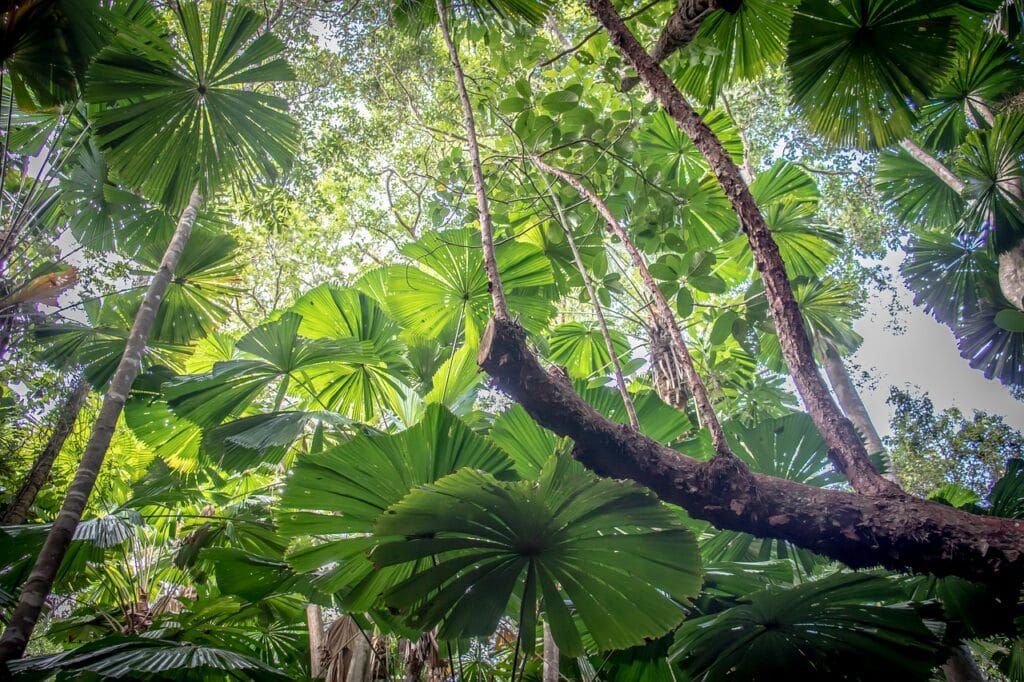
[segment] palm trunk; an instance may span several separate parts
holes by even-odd
[[[16,496],[0,521],[1,525],[16,525],[24,522],[38,493],[46,482],[56,458],[60,453],[85,403],[91,388],[87,381],[80,377],[76,382],[74,389],[60,406],[57,420],[46,444],[34,462]]]
[[[309,636],[310,668],[310,677],[314,678],[321,677],[323,663],[324,631],[321,608],[315,604],[306,604],[306,617]]]
[[[560,677],[559,672],[559,650],[552,636],[549,624],[544,622],[543,629],[543,682],[558,682]]]
[[[689,398],[678,354],[675,350],[667,330],[658,322],[658,318],[652,315],[647,327],[649,342],[650,361],[655,389],[663,401],[681,411],[686,411]]]
[[[457,50],[449,30],[445,0],[435,0],[442,35],[454,70],[458,92],[463,106],[464,120],[467,136],[467,150],[470,156],[472,173],[477,201],[485,270],[487,276],[495,314],[500,319],[508,319],[509,314],[496,259],[493,237],[493,227],[483,175],[472,107]]]
[[[866,447],[868,452],[872,454],[884,451],[884,447],[857,389],[844,364],[842,359],[834,349],[829,348],[825,356],[823,365],[840,407],[864,437]]]
[[[61,510],[48,534],[42,549],[22,590],[19,601],[0,642],[0,666],[5,666],[6,662],[22,656],[86,506],[99,474],[119,417],[131,387],[140,370],[146,343],[162,300],[190,235],[202,202],[202,197],[196,188],[180,217],[159,268],[153,277],[133,323],[123,354],[109,386],[77,472],[68,490]]]
[[[900,146],[912,156],[916,160],[930,170],[958,194],[962,194],[965,188],[965,183],[956,176],[949,168],[910,139],[906,139],[899,142]]]
[[[691,139],[707,161],[737,215],[750,244],[756,266],[761,275],[772,318],[777,330],[783,355],[795,384],[807,410],[829,447],[829,454],[836,466],[859,492],[871,495],[901,495],[899,488],[884,478],[874,469],[856,430],[837,405],[819,371],[789,279],[777,245],[738,167],[728,154],[717,137],[683,96],[675,84],[643,48],[618,14],[610,0],[587,0],[591,11],[608,32],[610,39],[680,129]]]

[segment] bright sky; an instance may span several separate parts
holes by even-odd
[[[852,359],[879,382],[875,390],[862,389],[862,396],[876,427],[883,436],[889,432],[890,407],[886,403],[890,386],[917,388],[927,392],[938,410],[955,405],[971,416],[973,408],[1004,416],[1009,424],[1024,431],[1024,403],[1014,400],[1007,389],[997,381],[987,380],[981,372],[973,369],[960,357],[952,332],[913,304],[911,295],[904,285],[897,268],[903,257],[902,251],[889,254],[884,263],[891,272],[891,280],[899,289],[900,301],[909,308],[901,317],[906,330],[898,337],[885,327],[890,315],[886,309],[887,297],[877,297],[869,303],[867,313],[855,326],[865,342]]]

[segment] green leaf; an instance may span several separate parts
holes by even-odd
[[[929,680],[932,668],[942,661],[939,643],[912,608],[904,605],[882,605],[886,601],[900,602],[904,598],[897,582],[864,572],[860,574],[839,574],[787,588],[772,587],[748,596],[747,603],[708,616],[687,620],[678,631],[670,654],[692,678],[707,680],[748,679],[852,680],[873,679]]]
[[[337,594],[348,608],[361,612],[374,606],[384,588],[409,575],[408,567],[375,571],[365,554],[381,540],[371,535],[375,522],[385,510],[418,486],[430,483],[464,467],[488,471],[500,477],[511,477],[513,464],[509,457],[490,441],[476,434],[446,409],[436,404],[427,406],[423,419],[416,426],[394,435],[360,436],[319,453],[300,456],[285,487],[277,520],[284,537],[330,538],[298,549],[289,555],[290,564],[299,572],[318,572],[314,582],[320,589]]]
[[[296,148],[297,125],[285,112],[285,100],[257,90],[255,86],[294,78],[286,62],[275,57],[285,45],[270,33],[261,33],[262,18],[246,6],[235,6],[227,16],[225,0],[215,0],[210,10],[211,24],[204,33],[197,4],[182,2],[178,13],[183,39],[179,46],[141,29],[119,32],[117,44],[102,51],[89,71],[86,99],[92,103],[115,104],[101,109],[94,120],[96,136],[121,180],[176,213],[185,206],[194,187],[207,199],[226,184],[252,185],[262,178],[276,179],[279,168],[288,164]]]
[[[598,325],[572,322],[556,326],[548,335],[549,358],[552,362],[565,367],[572,378],[587,378],[610,375],[612,370],[611,359],[603,333]],[[629,347],[627,339],[618,331],[609,329],[610,334],[617,358],[628,357]]]
[[[786,64],[796,105],[801,109],[813,132],[841,145],[856,145],[867,150],[885,147],[911,135],[914,120],[913,104],[922,103],[940,84],[951,66],[956,44],[956,22],[949,12],[955,4],[949,0],[908,0],[901,2],[885,0],[802,0],[791,26]]]
[[[1024,332],[1024,312],[1011,308],[1006,308],[995,314],[993,321],[999,328],[1009,332],[1019,333]]]
[[[560,90],[548,94],[541,98],[540,105],[544,108],[553,113],[562,113],[570,111],[579,106],[579,95],[575,92],[571,90]]]
[[[406,536],[401,540],[383,543],[371,555],[383,567],[436,557],[436,564],[389,589],[384,597],[391,606],[407,611],[410,624],[424,630],[440,625],[439,636],[449,638],[490,635],[506,612],[513,594],[521,595],[520,620],[532,622],[540,603],[558,647],[568,655],[582,654],[581,638],[566,609],[567,599],[600,649],[613,649],[636,645],[671,630],[684,615],[680,604],[696,593],[700,585],[700,564],[694,538],[652,494],[633,484],[600,479],[566,457],[550,459],[537,482],[502,483],[482,472],[466,469],[412,493],[388,511],[377,524],[378,534]],[[523,641],[525,651],[532,651],[532,636]],[[666,552],[671,552],[673,561],[665,561]]]

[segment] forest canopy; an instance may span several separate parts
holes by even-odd
[[[942,406],[857,362],[866,312],[886,300],[893,335],[906,315],[897,292],[944,327],[966,367],[1024,400],[1024,5],[1017,0],[463,0],[261,0],[12,0],[0,8],[0,679],[113,680],[598,680],[644,682],[746,680],[1024,680],[1024,436],[1000,414]],[[866,382],[890,386],[891,424],[875,424],[862,396]]]

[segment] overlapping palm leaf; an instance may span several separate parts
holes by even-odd
[[[868,148],[886,147],[910,135],[915,121],[913,102],[921,103],[939,86],[953,62],[957,39],[956,22],[951,12],[956,3],[949,0],[909,0],[903,3],[884,0],[802,0],[792,21],[786,62],[795,102],[807,119],[811,130],[837,143]]]
[[[365,276],[361,287],[367,291],[377,290],[387,311],[409,332],[432,338],[462,330],[469,336],[480,335],[490,315],[490,299],[478,231],[469,228],[430,233],[403,248],[403,254],[418,264],[390,266]],[[528,331],[539,333],[553,313],[553,307],[540,290],[554,282],[551,266],[540,250],[531,244],[506,239],[496,245],[497,259],[510,308]]]
[[[664,634],[683,618],[682,604],[700,589],[700,562],[694,537],[654,495],[635,484],[601,479],[567,457],[555,457],[546,464],[538,480],[506,483],[477,470],[465,469],[411,493],[376,522],[378,534],[398,537],[375,548],[370,556],[383,567],[437,561],[386,591],[385,602],[406,612],[409,623],[420,630],[438,626],[440,636],[453,639],[492,634],[503,614],[518,617],[521,632],[533,632],[538,618],[538,602],[557,644],[568,655],[580,654],[584,648],[573,611],[600,649],[624,648]],[[522,638],[525,651],[533,650],[532,637]]]
[[[302,538],[288,560],[297,571],[317,573],[314,583],[323,591],[337,594],[349,610],[364,611],[379,605],[381,590],[414,573],[413,565],[377,571],[365,554],[380,541],[373,535],[375,523],[385,511],[419,485],[427,484],[465,467],[506,478],[513,476],[513,461],[491,441],[475,433],[444,407],[429,405],[420,424],[394,435],[363,435],[320,453],[300,456],[285,487],[278,516],[280,531],[287,537]]]
[[[930,680],[932,668],[942,660],[938,639],[912,608],[898,603],[904,598],[898,582],[869,573],[840,574],[787,588],[769,587],[746,598],[742,604],[708,616],[687,620],[678,631],[670,654],[691,678],[711,682],[733,679],[779,679],[789,677],[804,680],[847,680],[884,679],[892,676],[907,680]]]

